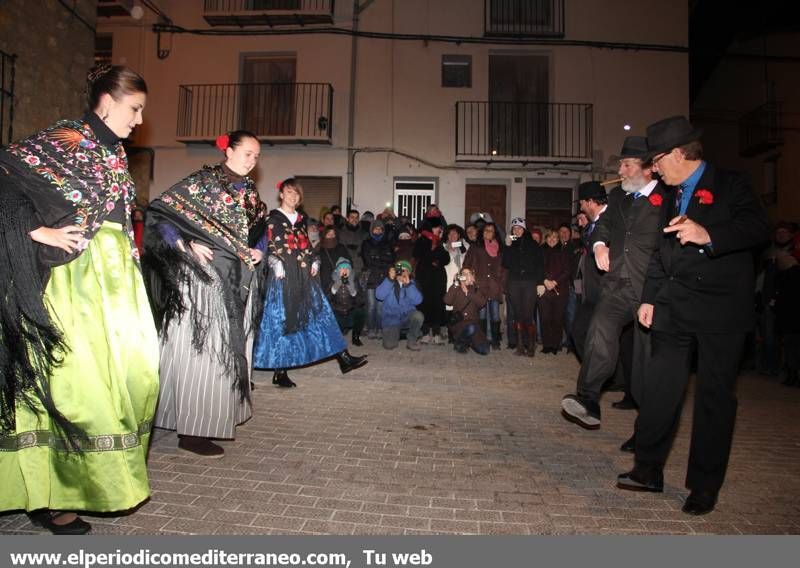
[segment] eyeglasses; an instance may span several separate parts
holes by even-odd
[[[655,166],[661,160],[671,152],[666,152],[656,155],[651,161],[651,166]]]

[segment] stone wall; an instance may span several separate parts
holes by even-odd
[[[80,117],[85,108],[85,76],[93,64],[97,0],[33,0],[3,0],[0,4],[0,50],[16,55],[15,100],[13,127],[13,139],[20,139],[62,118]],[[77,18],[69,9],[74,10],[86,23]]]

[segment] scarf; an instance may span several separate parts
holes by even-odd
[[[441,236],[435,234],[431,231],[427,230],[424,230],[420,233],[431,241],[431,250],[434,250],[438,245],[441,239]]]

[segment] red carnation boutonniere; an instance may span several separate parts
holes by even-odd
[[[661,206],[663,202],[663,198],[660,194],[652,193],[651,194],[648,198],[649,202],[655,207],[659,207]]]
[[[710,190],[706,189],[700,189],[695,192],[695,195],[698,199],[700,204],[707,205],[711,205],[714,201],[714,197]]]

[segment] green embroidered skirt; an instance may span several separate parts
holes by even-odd
[[[63,414],[87,433],[82,452],[73,452],[51,427],[49,418],[44,411],[36,413],[18,403],[16,413],[16,435],[0,437],[0,510],[51,508],[55,510],[120,511],[133,508],[150,495],[146,463],[151,426],[158,395],[158,340],[141,275],[132,257],[128,238],[119,224],[106,222],[77,260],[53,269],[45,294],[46,303],[65,334],[70,349],[50,379],[53,401]]]

